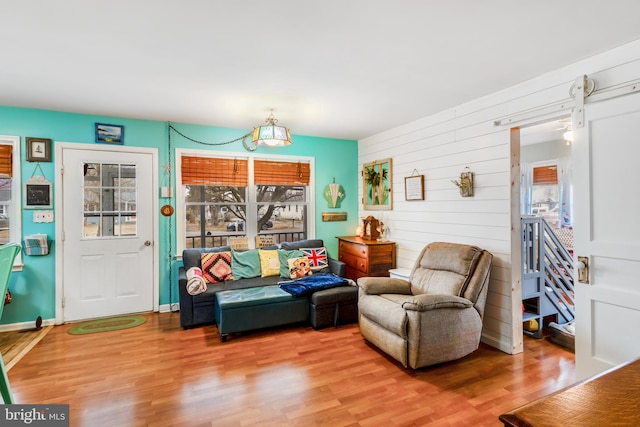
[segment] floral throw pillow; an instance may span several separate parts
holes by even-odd
[[[201,257],[201,262],[203,277],[207,283],[211,283],[224,282],[224,281],[233,280],[231,261],[231,252],[220,252],[216,253],[204,253]]]
[[[310,265],[311,270],[314,272],[328,267],[328,259],[327,252],[325,247],[320,247],[317,248],[302,249],[303,254],[309,259]]]
[[[312,272],[309,263],[309,259],[306,257],[300,257],[296,258],[292,258],[287,260],[291,279],[301,278],[312,274]]]

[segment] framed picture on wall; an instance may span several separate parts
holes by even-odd
[[[34,176],[26,181],[24,185],[24,209],[51,209],[53,205],[52,201],[53,201],[52,183],[42,176]]]
[[[51,162],[51,139],[37,138],[30,137],[26,137],[26,160],[30,162]]]
[[[392,159],[389,158],[364,164],[362,173],[363,179],[363,206],[365,210],[392,210]]]
[[[107,124],[99,123],[95,123],[95,143],[102,143],[124,145],[124,126],[118,125]]]
[[[414,200],[424,200],[424,175],[417,175],[415,176],[405,177],[405,200],[409,201]]]

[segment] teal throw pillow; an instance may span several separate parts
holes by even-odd
[[[261,276],[261,266],[259,254],[257,249],[245,251],[232,251],[232,269],[233,279],[236,280],[244,278],[252,278]]]
[[[280,262],[280,276],[286,278],[290,279],[290,273],[288,265],[288,260],[305,256],[301,250],[277,250]]]

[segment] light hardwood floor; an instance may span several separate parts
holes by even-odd
[[[133,329],[87,335],[68,335],[69,325],[56,326],[8,374],[17,403],[69,403],[72,426],[294,426],[500,426],[498,415],[520,405],[574,383],[574,354],[544,340],[525,338],[525,353],[517,355],[508,355],[484,345],[472,355],[457,361],[415,371],[406,369],[365,342],[355,324],[315,331],[310,327],[292,326],[231,337],[227,343],[221,343],[215,325],[186,330],[179,328],[179,313],[147,314],[148,322]]]

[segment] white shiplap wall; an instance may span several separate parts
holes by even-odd
[[[512,164],[517,172],[519,153],[516,143],[512,149],[510,128],[494,125],[495,120],[569,99],[569,89],[577,77],[584,74],[596,80],[598,91],[640,78],[640,40],[546,74],[513,87],[359,141],[359,171],[365,163],[392,157],[393,167],[393,209],[388,211],[359,211],[360,217],[372,215],[384,222],[390,229],[390,238],[397,243],[397,266],[411,268],[420,250],[431,241],[446,241],[473,244],[488,250],[494,254],[489,292],[485,313],[483,341],[508,353],[522,352],[521,324],[517,323],[521,295],[519,278],[519,224],[512,225],[512,218],[519,218],[516,204],[512,205]],[[425,177],[425,201],[404,201],[404,178],[412,175],[415,169]],[[467,165],[474,174],[474,197],[462,198],[453,182]],[[362,180],[360,180],[358,197],[362,198]],[[508,54],[504,63],[495,66],[508,66]],[[513,256],[517,261],[512,269]]]

